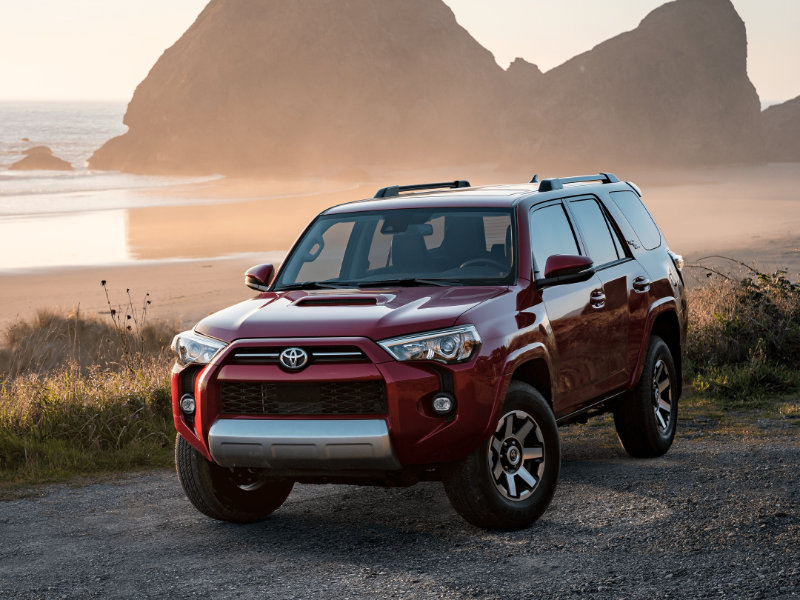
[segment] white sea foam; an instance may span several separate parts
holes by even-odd
[[[88,170],[85,164],[93,152],[109,139],[125,132],[126,128],[122,123],[125,107],[123,103],[39,103],[0,102],[0,270],[58,265],[71,266],[107,263],[133,262],[126,241],[126,209],[145,207],[203,203],[191,198],[158,193],[159,188],[208,181],[214,177],[160,177]],[[38,144],[48,146],[55,155],[71,163],[75,171],[8,171],[8,166],[23,157],[23,151]]]

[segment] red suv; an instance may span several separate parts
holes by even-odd
[[[621,445],[634,457],[653,457],[668,451],[675,433],[687,312],[680,256],[671,252],[633,185],[604,174],[473,188],[466,181],[383,188],[372,198],[324,210],[305,230],[274,277],[272,265],[261,265],[246,272],[246,283],[258,296],[213,314],[173,340],[178,358],[172,376],[177,472],[187,496],[199,511],[219,520],[248,521],[265,517],[284,503],[295,482],[406,485],[422,480],[441,480],[454,507],[467,521],[484,528],[513,529],[528,526],[544,512],[553,495],[560,468],[559,426],[612,410]]]

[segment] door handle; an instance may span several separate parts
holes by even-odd
[[[596,309],[600,309],[605,306],[606,296],[602,290],[597,289],[592,292],[590,296],[590,303],[592,307]]]
[[[638,276],[633,280],[632,285],[634,291],[642,293],[649,291],[651,285],[651,281],[647,278],[643,276]]]

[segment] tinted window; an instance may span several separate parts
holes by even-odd
[[[612,192],[611,197],[622,212],[635,231],[643,247],[649,250],[653,249],[659,246],[661,242],[661,235],[650,214],[645,207],[638,195],[631,191],[622,191],[620,192]]]
[[[563,208],[560,204],[555,204],[537,210],[532,214],[531,231],[532,238],[531,243],[537,270],[542,274],[548,257],[559,254],[564,255],[578,255],[579,251],[574,233]]]
[[[286,260],[276,283],[276,289],[297,284],[371,285],[377,282],[416,279],[437,279],[447,284],[482,285],[506,284],[513,281],[514,269],[511,210],[484,208],[431,208],[427,209],[392,209],[320,216],[311,226]]]
[[[618,260],[621,256],[619,255],[605,216],[597,201],[593,199],[586,199],[571,202],[570,206],[582,235],[589,258],[598,266]]]

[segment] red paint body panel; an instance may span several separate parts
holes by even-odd
[[[624,259],[598,268],[589,280],[549,286],[534,281],[529,218],[534,203],[569,197],[569,189],[539,194],[529,186],[508,186],[500,188],[481,188],[352,203],[327,210],[325,214],[422,207],[516,207],[514,260],[517,272],[516,283],[507,286],[417,287],[390,286],[384,289],[266,292],[203,319],[194,331],[229,343],[198,376],[193,390],[181,390],[183,366],[172,369],[173,409],[177,431],[210,461],[207,433],[220,416],[220,382],[338,382],[383,381],[386,401],[385,415],[361,415],[365,419],[385,418],[394,451],[404,468],[462,460],[494,431],[510,380],[532,363],[540,365],[550,382],[548,393],[556,419],[566,418],[637,384],[653,327],[659,317],[670,312],[679,326],[675,336],[682,349],[686,332],[685,292],[679,274],[667,256],[666,243],[649,252],[630,241]],[[478,352],[467,363],[446,365],[427,361],[399,362],[376,343],[389,338],[457,326],[474,325],[482,341]],[[365,354],[362,362],[314,364],[292,373],[275,364],[231,364],[235,350],[262,346],[279,347],[355,346]],[[631,188],[622,183],[592,187],[625,241],[635,240],[636,234],[606,193]],[[434,395],[442,391],[447,381],[458,407],[450,419],[435,415],[429,404]],[[183,393],[194,393],[197,407],[193,423],[180,413],[179,399]],[[295,419],[304,417],[225,415],[229,419]],[[575,263],[575,257],[560,257],[547,262],[548,269]],[[633,280],[642,277],[651,282],[647,291],[634,290]],[[595,292],[604,295],[603,307],[592,303]],[[360,416],[314,416],[318,419],[356,418]]]

